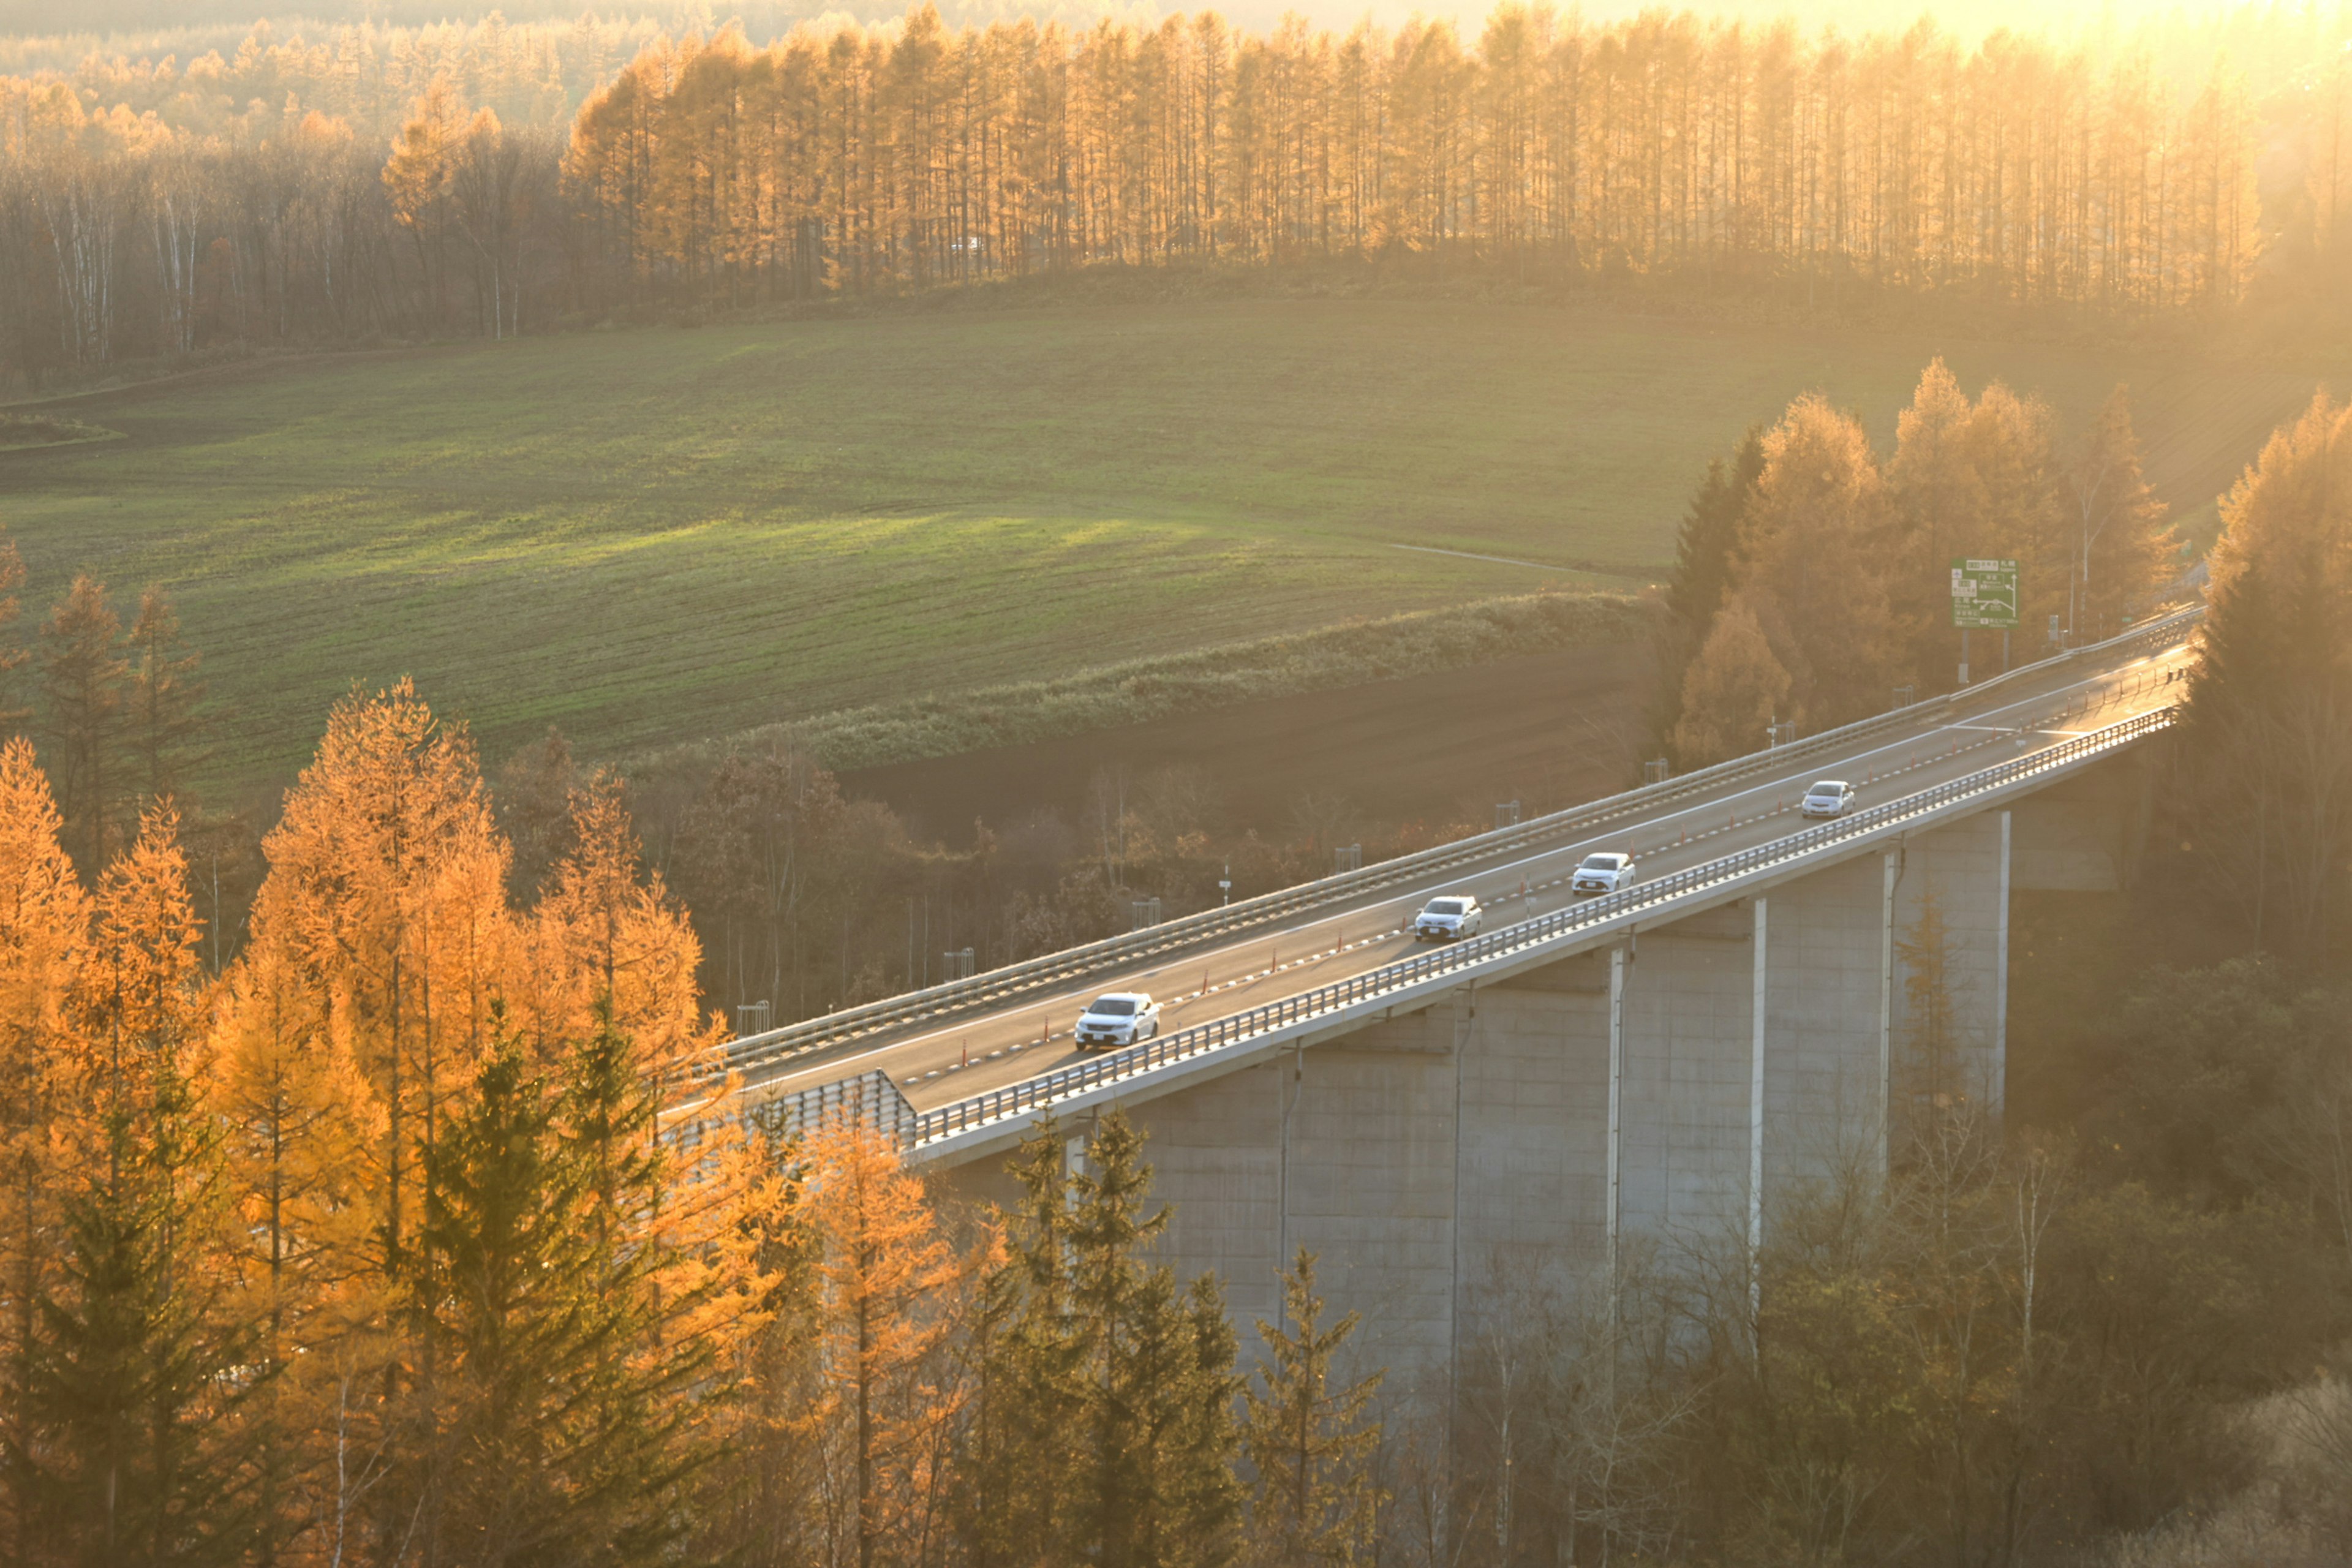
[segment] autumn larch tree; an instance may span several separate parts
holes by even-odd
[[[2186,732],[2189,820],[2229,822],[2227,834],[2200,835],[2200,852],[2237,899],[2258,940],[2298,955],[2322,952],[2337,919],[2352,830],[2352,410],[2334,405],[2322,394],[2298,420],[2274,433],[2258,458],[2221,503],[2224,531],[2215,549],[2202,659],[2191,681]]]
[[[329,1005],[328,1026],[344,1039],[373,1101],[363,1121],[380,1134],[365,1163],[365,1195],[382,1252],[373,1266],[379,1276],[415,1221],[421,1152],[431,1142],[442,1100],[465,1084],[488,1045],[488,1015],[515,952],[505,895],[506,861],[465,733],[442,728],[407,682],[373,696],[356,691],[335,706],[315,760],[287,795],[283,817],[264,843],[270,868],[255,901],[251,952]]]
[[[701,948],[686,910],[672,898],[659,872],[648,869],[624,800],[624,780],[601,769],[568,795],[565,852],[551,868],[531,921],[531,1005],[537,1027],[574,1037],[595,1027],[596,1009],[608,1009],[614,1026],[638,1053],[640,1069],[655,1075],[677,1075],[718,1042],[718,1026],[697,1019]]]
[[[2013,660],[2015,637],[2025,636],[2028,647],[2038,646],[2048,616],[2067,610],[2070,527],[2055,450],[2053,416],[2039,399],[2021,397],[2001,382],[1993,382],[1982,392],[1969,419],[1967,447],[1984,510],[1976,521],[1977,539],[1954,553],[2017,560],[2019,566],[2019,630],[1999,640]],[[1992,662],[1979,654],[1979,666]]]
[[[68,1065],[73,1018],[69,1006],[89,952],[89,900],[59,841],[61,820],[29,741],[20,736],[0,746],[0,1529],[16,1561],[32,1562],[42,1513],[31,1465],[43,1442],[30,1403],[36,1365],[47,1351],[40,1307],[58,1286],[59,1213],[73,1174],[59,1145],[62,1120],[72,1109]]]
[[[946,1530],[943,1458],[959,1402],[944,1346],[958,1313],[959,1263],[917,1178],[902,1167],[896,1148],[863,1123],[838,1118],[817,1128],[806,1142],[810,1235],[815,1250],[817,1386],[808,1418],[824,1457],[821,1470],[828,1479],[822,1561],[840,1568],[923,1563],[937,1552]]]
[[[1979,526],[1990,507],[1968,441],[1973,405],[1939,356],[1924,370],[1912,400],[1898,415],[1896,446],[1886,469],[1889,487],[1904,536],[1895,593],[1913,629],[1911,658],[1915,667],[1940,684],[1957,659],[1957,640],[1945,612],[1950,557],[1993,554]]]
[[[205,1097],[223,1142],[226,1178],[239,1221],[225,1268],[253,1330],[257,1384],[247,1419],[255,1471],[256,1532],[266,1563],[281,1548],[333,1554],[339,1521],[348,1521],[354,1496],[375,1479],[370,1447],[353,1440],[351,1408],[376,1293],[358,1272],[370,1252],[372,1208],[362,1175],[367,1152],[381,1138],[380,1112],[322,996],[293,968],[284,949],[272,945],[251,952],[229,974],[212,1037]]]
[[[1792,684],[1789,671],[1780,665],[1752,606],[1739,598],[1717,615],[1709,636],[1685,674],[1680,716],[1669,738],[1676,759],[1684,767],[1703,766],[1756,751],[1765,743],[1767,725],[1788,713]]]
[[[1860,422],[1812,394],[1799,397],[1764,439],[1764,467],[1746,511],[1739,551],[1738,584],[1791,681],[1791,717],[1815,731],[1884,710],[1890,683],[1906,670],[1906,630],[1895,591],[1903,573],[1893,501]]]

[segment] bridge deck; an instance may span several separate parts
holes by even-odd
[[[2011,759],[2030,758],[2083,734],[2166,706],[2177,697],[2186,647],[2127,646],[2050,663],[1914,723],[1884,726],[1826,756],[1818,749],[1787,768],[1748,766],[1742,775],[1593,832],[1540,845],[1500,844],[1493,854],[1359,898],[1332,898],[1312,912],[1181,953],[1094,964],[1080,978],[1024,996],[1015,1005],[813,1050],[751,1078],[751,1091],[765,1099],[863,1074],[884,1073],[918,1110],[930,1110],[1071,1068],[1086,1059],[1070,1046],[1070,1027],[1081,1005],[1108,989],[1148,989],[1166,1003],[1165,1034],[1231,1017],[1383,969],[1426,951],[1403,932],[1412,913],[1438,892],[1473,891],[1490,908],[1488,931],[1568,909],[1567,871],[1591,849],[1631,849],[1639,859],[1644,886],[1785,839],[1805,826],[1796,816],[1797,796],[1815,777],[1847,776],[1860,789],[1859,810],[1932,790]]]

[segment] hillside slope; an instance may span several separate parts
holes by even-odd
[[[1999,374],[2079,417],[2119,378],[2134,384],[2158,483],[2184,510],[2208,505],[2274,425],[2310,397],[2315,374],[1914,331],[1841,334],[1458,300],[1256,300],[966,311],[612,333],[249,364],[54,405],[127,439],[0,454],[0,515],[24,545],[37,605],[87,569],[127,596],[146,580],[167,582],[232,718],[218,782],[259,783],[296,766],[340,690],[413,673],[444,710],[470,717],[492,756],[554,722],[593,754],[659,745],[854,704],[1042,676],[1227,640],[1562,583],[1629,587],[1661,574],[1682,504],[1705,460],[1809,387],[1860,409],[1883,441],[1923,362],[1941,352],[1970,387]]]

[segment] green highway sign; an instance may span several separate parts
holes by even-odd
[[[1952,626],[1960,628],[2011,629],[2019,624],[2018,563],[2012,559],[1954,559],[1951,563],[1951,598]]]

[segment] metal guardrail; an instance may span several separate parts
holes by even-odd
[[[1885,804],[1618,892],[1246,1011],[919,1114],[906,1146],[912,1150],[950,1135],[1041,1112],[1071,1095],[1149,1073],[1301,1023],[1404,992],[1434,979],[1462,975],[1531,946],[1549,944],[1763,871],[1774,870],[2033,776],[2068,767],[2172,725],[2177,709],[2168,706]]]
[[[765,1131],[783,1141],[801,1136],[827,1120],[845,1119],[868,1125],[887,1138],[902,1145],[912,1143],[918,1134],[916,1112],[887,1072],[878,1069],[764,1100],[751,1107],[749,1115]]]
[[[1797,741],[1518,824],[1012,965],[737,1039],[725,1048],[725,1066],[731,1070],[765,1069],[845,1041],[919,1024],[934,1023],[1013,1002],[1021,996],[1142,960],[1168,956],[1274,921],[1358,899],[1518,849],[1580,837],[1588,832],[1753,776],[1786,768],[1977,701],[1985,692],[2072,661],[2178,642],[2203,614],[2198,605],[2112,638],[2030,664],[1972,686]]]

